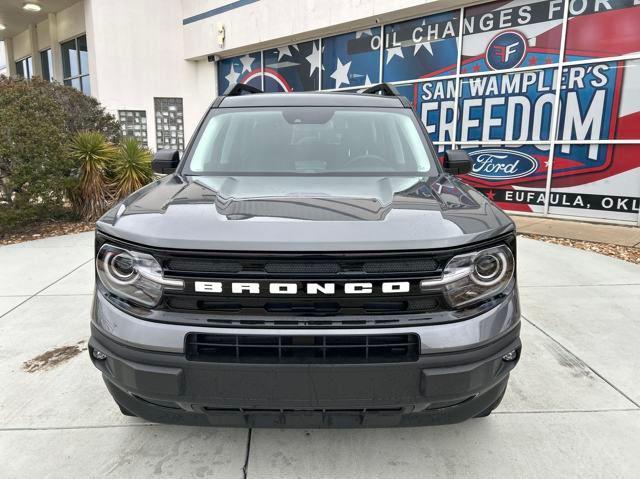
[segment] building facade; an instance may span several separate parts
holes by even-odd
[[[526,0],[482,2],[395,0],[181,0],[86,0],[47,14],[47,18],[5,39],[8,66],[12,73],[47,75],[95,96],[120,119],[124,134],[135,136],[153,148],[182,148],[212,99],[240,81],[271,91],[353,90],[382,81],[395,85],[411,102],[428,130],[440,155],[449,148],[465,148],[474,160],[474,170],[464,178],[508,211],[640,225],[640,0]]]

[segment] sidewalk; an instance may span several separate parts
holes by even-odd
[[[511,215],[516,224],[518,233],[556,237],[576,240],[612,244],[640,248],[640,227],[634,227],[602,224],[524,216]]]
[[[640,470],[640,355],[636,354],[640,340],[640,294],[640,266],[591,252],[524,238],[518,238],[518,276],[522,315],[523,358],[512,375],[503,403],[490,417],[448,426],[386,429],[236,429],[157,425],[122,415],[108,393],[86,350],[95,276],[93,232],[87,232],[0,247],[0,477],[5,479],[82,477],[141,478],[207,477],[213,479],[313,479],[344,478],[363,479],[419,477],[465,478],[526,477],[635,478]],[[42,361],[42,367],[32,368],[35,358],[49,357],[62,348],[71,352],[55,363]]]

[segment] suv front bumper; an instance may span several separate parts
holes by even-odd
[[[135,415],[151,421],[168,423],[254,427],[386,427],[454,423],[476,416],[501,400],[509,374],[518,362],[521,345],[518,301],[515,289],[498,307],[479,317],[455,323],[413,328],[421,337],[421,355],[416,362],[368,364],[245,364],[187,361],[184,352],[184,335],[202,328],[153,323],[126,315],[97,293],[89,350],[93,363],[102,373],[109,390],[118,404]],[[169,345],[176,333],[183,349],[177,350]],[[504,361],[502,357],[515,349],[518,353],[514,361]],[[104,352],[105,360],[94,359],[93,350]],[[238,331],[215,328],[203,328],[217,333]],[[339,334],[362,333],[362,330],[339,330]],[[408,328],[390,328],[383,331],[401,332]],[[276,334],[275,330],[260,330],[266,334]],[[277,330],[277,334],[286,334],[286,330]],[[128,336],[136,330],[136,337]],[[171,330],[162,332],[157,327]]]

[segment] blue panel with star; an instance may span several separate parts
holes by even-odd
[[[257,52],[236,57],[228,58],[218,61],[218,67],[217,71],[218,77],[218,94],[222,95],[238,82],[245,83],[258,88],[262,88],[261,69],[261,52]]]
[[[319,68],[320,64],[319,41],[315,40],[271,49],[264,51],[264,92],[299,91],[313,91],[319,89]]]
[[[456,10],[384,26],[383,78],[385,82],[403,81],[429,77],[455,74],[457,65],[459,22],[459,10]]]
[[[376,27],[369,29],[345,34],[327,38],[322,40],[322,89],[330,89],[363,86],[379,83],[381,27]]]

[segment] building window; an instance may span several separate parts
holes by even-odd
[[[183,112],[183,103],[182,98],[154,98],[155,110],[156,140],[156,145],[157,149],[176,149],[180,151],[184,151]]]
[[[42,79],[48,82],[51,82],[53,78],[52,73],[52,53],[50,48],[41,52],[40,53],[41,62],[42,68]]]
[[[23,59],[16,62],[16,70],[17,76],[25,79],[29,79],[33,77],[33,72],[32,57],[27,57]]]
[[[61,44],[63,75],[63,80],[64,84],[73,87],[87,95],[91,94],[90,89],[88,59],[88,53],[86,35],[84,35]]]
[[[146,111],[142,110],[118,110],[118,116],[121,127],[121,132],[123,137],[131,137],[136,138],[144,147],[148,146],[147,137],[147,124]]]

